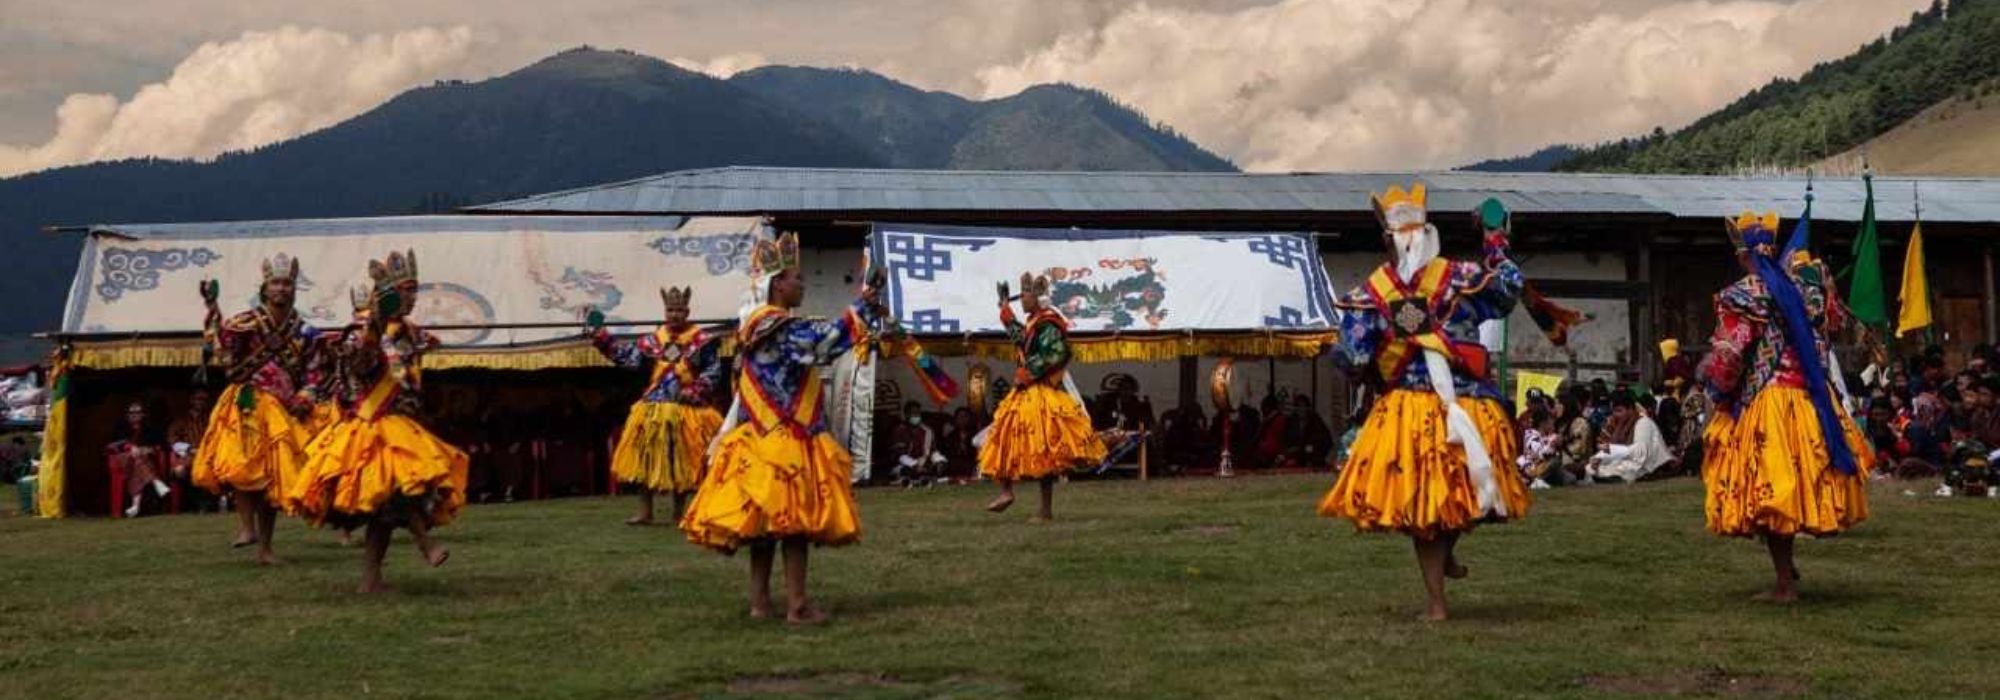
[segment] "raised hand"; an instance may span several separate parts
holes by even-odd
[[[212,309],[216,307],[218,303],[220,287],[219,281],[210,279],[204,279],[199,284],[199,291],[205,305]]]
[[[1009,285],[1006,281],[1002,280],[996,284],[996,290],[999,302],[1003,304],[1007,303],[1012,297]]]
[[[590,307],[585,317],[585,324],[586,328],[590,333],[594,334],[603,328],[605,323],[605,316],[602,311],[594,307]]]

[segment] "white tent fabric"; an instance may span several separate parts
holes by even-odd
[[[225,313],[250,307],[260,283],[262,261],[281,252],[301,260],[302,270],[297,306],[312,325],[343,325],[351,316],[350,288],[368,287],[367,263],[396,251],[415,251],[423,284],[414,318],[422,325],[464,324],[578,323],[590,307],[602,310],[610,320],[656,320],[662,316],[659,287],[692,286],[692,316],[697,319],[733,319],[746,285],[748,253],[753,236],[768,235],[755,217],[615,217],[422,216],[348,219],[91,227],[65,313],[65,333],[198,332],[202,315],[196,283],[204,279],[220,280]],[[536,343],[576,336],[576,328],[465,330],[438,333],[448,347],[474,349]]]
[[[1336,325],[1330,286],[1313,237],[1297,233],[1269,233],[993,228],[876,224],[870,257],[888,273],[887,304],[899,322],[914,334],[950,334],[1001,331],[994,288],[998,281],[1017,286],[1021,273],[1031,271],[1051,277],[1051,299],[1079,332],[1279,329],[1284,330],[1325,329]]]

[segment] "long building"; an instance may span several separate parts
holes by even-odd
[[[1357,283],[1383,256],[1369,195],[1392,185],[1421,181],[1428,186],[1433,217],[1446,237],[1446,254],[1465,254],[1477,244],[1469,211],[1487,197],[1497,197],[1515,213],[1516,249],[1525,269],[1545,293],[1592,313],[1596,319],[1578,330],[1571,355],[1557,351],[1529,332],[1511,335],[1508,354],[1516,367],[1565,370],[1575,376],[1651,381],[1660,366],[1656,342],[1669,336],[1698,351],[1712,328],[1711,294],[1738,276],[1721,220],[1746,210],[1779,212],[1792,227],[1811,189],[1813,246],[1839,270],[1851,261],[1850,247],[1870,195],[1861,179],[1430,172],[1322,173],[1151,173],[997,172],[731,167],[677,172],[470,208],[473,214],[762,216],[826,249],[859,251],[872,222],[1012,226],[1197,230],[1283,230],[1315,233],[1337,293]],[[1872,185],[1888,290],[1897,290],[1906,242],[1915,223],[1922,220],[1938,321],[1935,338],[1953,352],[1996,339],[1993,244],[2000,236],[2000,179],[1879,177]]]

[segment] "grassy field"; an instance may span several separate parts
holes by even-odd
[[[212,515],[128,521],[0,519],[0,696],[37,697],[992,697],[1455,697],[1653,695],[1941,696],[1999,694],[2000,614],[2000,501],[1901,496],[1929,485],[1877,484],[1874,519],[1846,537],[1801,543],[1804,602],[1787,608],[1750,601],[1769,576],[1757,544],[1703,533],[1696,481],[1544,492],[1527,522],[1481,530],[1460,548],[1473,576],[1452,589],[1457,620],[1437,625],[1415,622],[1422,594],[1406,540],[1362,535],[1311,514],[1327,476],[1073,484],[1061,491],[1056,525],[1029,526],[1021,509],[1000,517],[978,511],[988,488],[861,492],[867,535],[860,546],[816,552],[813,577],[831,624],[802,630],[744,617],[744,563],[688,547],[673,529],[622,527],[629,500],[589,499],[476,507],[442,535],[455,554],[444,569],[421,569],[414,548],[399,538],[388,572],[396,591],[378,598],[353,595],[357,553],[293,521],[280,529],[282,567],[262,571],[225,545],[230,521]]]

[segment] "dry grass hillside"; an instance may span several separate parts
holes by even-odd
[[[1981,94],[1951,98],[1929,108],[1891,130],[1869,141],[1863,146],[1838,155],[1819,164],[1820,171],[1833,174],[1858,171],[1863,150],[1878,173],[1901,175],[1967,176],[2000,177],[2000,86],[1990,85]]]

